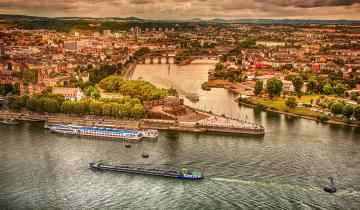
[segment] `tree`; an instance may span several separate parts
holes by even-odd
[[[357,92],[354,92],[350,93],[350,99],[354,101],[358,101],[358,98],[359,96]]]
[[[260,95],[261,91],[262,93],[263,87],[263,81],[259,80],[257,80],[255,86],[254,90],[254,94],[257,96]]]
[[[353,110],[353,117],[357,119],[358,120],[360,120],[360,105],[356,105]]]
[[[332,86],[328,83],[326,84],[325,84],[323,88],[323,92],[327,95],[333,94],[333,90]]]
[[[93,101],[91,101],[89,106],[90,112],[91,114],[99,116],[102,114],[102,108],[104,104],[103,102]]]
[[[296,76],[292,79],[292,83],[294,87],[295,92],[297,93],[298,97],[301,97],[302,89],[304,85],[304,82],[302,77],[300,76]]]
[[[317,82],[318,81],[314,78],[310,78],[307,84],[307,90],[312,93],[316,92],[317,90],[316,86]]]
[[[296,98],[291,96],[292,97],[290,97],[285,101],[285,105],[288,107],[293,108],[297,107],[297,105]]]
[[[342,103],[336,102],[337,103],[333,103],[331,106],[331,108],[330,108],[332,113],[336,115],[338,114],[342,114],[344,109],[344,105]]]
[[[344,108],[343,109],[343,115],[348,119],[352,116],[353,112],[353,106],[349,104],[347,106],[346,104]]]
[[[121,84],[123,80],[122,77],[116,76],[110,76],[102,80],[101,81],[99,85],[100,87],[101,88],[107,91],[111,92],[118,91]]]
[[[81,101],[76,101],[72,102],[74,103],[74,108],[73,110],[75,114],[84,115],[84,114],[88,114],[90,112],[89,109],[90,101],[88,100],[79,100]]]
[[[346,86],[340,83],[339,83],[335,86],[334,91],[335,93],[340,96],[343,95],[346,90]]]
[[[136,104],[131,110],[131,117],[136,118],[141,118],[145,116],[145,110],[144,106],[140,104]]]
[[[25,106],[26,105],[22,102],[21,97],[17,96],[13,96],[9,98],[9,108],[15,110],[19,110]]]
[[[345,65],[345,61],[342,59],[333,59],[333,61],[336,65],[343,66]]]
[[[272,98],[276,96],[280,96],[280,95],[282,91],[283,83],[279,80],[275,78],[272,78],[267,81],[266,89],[270,99],[271,98]]]
[[[60,108],[60,106],[57,100],[48,98],[45,98],[44,100],[44,104],[43,111],[53,113],[59,112]]]
[[[26,105],[27,100],[28,100],[31,98],[27,95],[22,95],[24,96],[20,96],[20,101],[23,107],[27,106]]]
[[[169,90],[156,88],[155,86],[148,82],[137,80],[127,80],[122,82],[119,91],[122,95],[126,96],[130,96],[132,98],[137,98],[141,100],[141,101],[154,100],[162,99],[168,95],[168,91]]]
[[[29,110],[35,111],[36,104],[36,100],[32,98],[31,98],[27,100],[26,104],[26,108]]]
[[[70,114],[74,113],[74,102],[72,101],[66,101],[61,105],[60,110],[61,112],[66,114]]]
[[[126,109],[124,104],[120,104],[119,109],[119,117],[127,117],[128,115],[128,113]]]
[[[102,108],[102,114],[107,116],[111,116],[112,114],[112,103],[109,103],[105,104]]]
[[[15,92],[14,88],[15,89],[13,85],[9,84],[4,84],[2,89],[4,90],[0,90],[3,92],[2,95],[7,95],[9,93],[13,93]]]
[[[143,47],[141,48],[134,53],[133,57],[136,59],[152,51],[147,47]]]
[[[215,67],[215,71],[222,71],[224,69],[224,65],[220,63],[218,63]]]
[[[112,111],[111,115],[115,117],[118,117],[119,116],[120,108],[120,104],[113,102],[111,102],[112,110],[110,111]]]
[[[92,92],[91,93],[90,97],[93,99],[99,99],[101,97],[100,92],[98,89],[96,89]]]

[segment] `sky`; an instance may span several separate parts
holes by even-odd
[[[164,20],[187,19],[199,18],[206,19],[220,18],[227,19],[261,18],[282,19],[320,19],[335,20],[339,19],[360,20],[360,0],[0,0],[0,14],[14,14],[55,17],[126,17],[133,16],[145,19],[160,19]]]

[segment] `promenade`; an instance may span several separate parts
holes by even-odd
[[[56,124],[75,124],[87,126],[95,126],[119,128],[136,130],[151,129],[186,132],[194,132],[198,133],[207,132],[217,132],[226,133],[243,134],[262,135],[265,133],[264,128],[260,125],[235,120],[206,113],[208,117],[197,121],[185,121],[154,119],[125,119],[101,116],[71,116],[63,114],[41,114],[26,112],[28,113],[19,113],[4,111],[0,111],[0,119],[13,119],[25,121],[33,121],[46,122]]]

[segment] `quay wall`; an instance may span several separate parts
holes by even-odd
[[[131,119],[124,119],[108,117],[95,117],[87,116],[83,117],[73,116],[68,116],[61,114],[48,115],[36,114],[32,114],[9,112],[0,112],[0,119],[14,119],[24,121],[30,121],[47,122],[51,124],[75,124],[87,126],[94,126],[111,127],[116,128],[137,130],[146,129],[152,129],[172,131],[201,133],[206,132],[214,132],[227,133],[242,134],[263,135],[265,130],[261,130],[242,128],[211,127],[197,126],[189,126],[185,123],[179,122],[172,120],[146,119],[141,120]]]

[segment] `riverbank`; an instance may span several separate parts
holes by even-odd
[[[253,90],[253,86],[252,88],[251,84],[245,83],[234,83],[227,80],[221,79],[212,79],[207,81],[202,84],[202,89],[207,90],[211,90],[211,88],[223,88],[238,94],[250,96],[254,95]]]
[[[322,120],[317,117],[322,116],[320,113],[314,112],[312,111],[299,108],[287,108],[283,110],[281,109],[277,106],[274,107],[269,104],[259,103],[259,101],[251,101],[251,99],[247,99],[252,103],[241,101],[240,102],[237,98],[236,100],[237,103],[245,106],[263,110],[264,111],[276,113],[281,114],[288,116],[297,117],[312,120],[319,122],[320,122],[337,125],[342,125],[351,127],[355,127],[359,128],[360,127],[360,123],[358,122],[354,122],[357,124],[350,124],[345,122],[340,119],[336,118],[331,118],[328,120]]]
[[[233,119],[223,118],[215,115],[205,119],[195,122],[189,122],[172,120],[150,119],[125,119],[109,117],[79,116],[72,116],[61,114],[48,114],[26,113],[4,112],[0,112],[0,119],[12,119],[24,121],[35,121],[46,122],[54,124],[76,124],[86,126],[96,126],[109,127],[123,129],[136,130],[153,129],[171,131],[190,132],[199,133],[212,132],[257,135],[263,135],[265,131],[262,126],[245,122],[235,121],[231,120]]]

